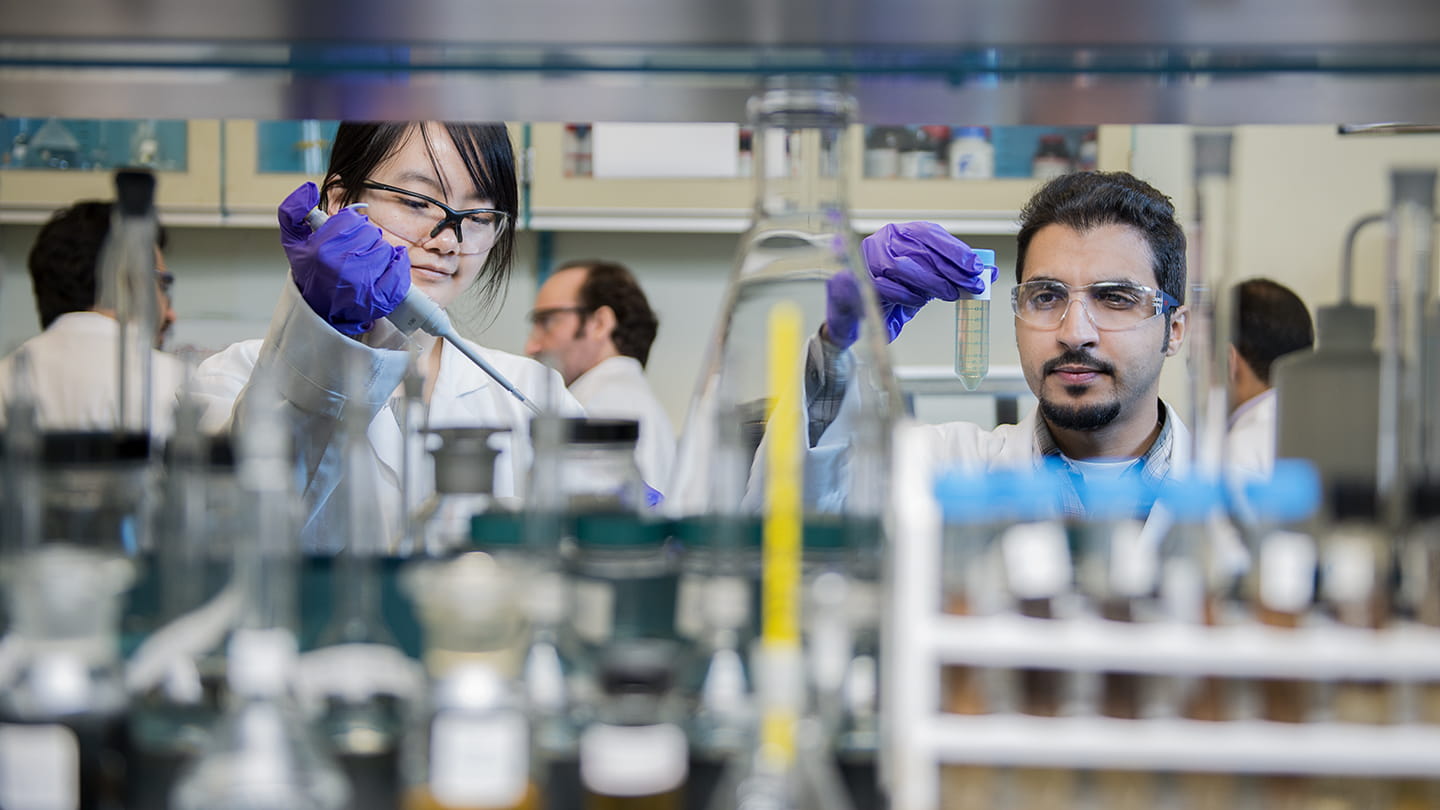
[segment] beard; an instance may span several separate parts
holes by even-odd
[[[1106,403],[1072,406],[1063,405],[1042,397],[1039,403],[1041,414],[1054,427],[1068,430],[1083,431],[1096,431],[1109,425],[1120,415],[1121,405],[1118,401]]]

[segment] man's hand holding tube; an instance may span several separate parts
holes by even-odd
[[[369,331],[376,320],[390,314],[401,302],[410,286],[410,264],[406,248],[386,243],[380,229],[354,208],[341,209],[313,234],[305,216],[320,202],[316,185],[307,182],[290,194],[279,206],[278,213],[282,244],[289,260],[294,280],[304,299],[312,309],[341,333],[353,336]]]
[[[998,276],[998,269],[979,260],[971,248],[937,224],[926,221],[886,225],[862,242],[862,253],[877,294],[890,341],[896,338],[905,324],[931,299],[954,301],[964,292],[979,294],[985,290],[987,273],[992,284]],[[857,339],[861,307],[858,286],[854,278],[842,273],[832,277],[827,283],[826,338],[835,345],[845,349]]]

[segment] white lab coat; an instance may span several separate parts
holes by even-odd
[[[1268,389],[1262,393],[1241,404],[1231,416],[1226,439],[1226,460],[1229,467],[1258,472],[1261,476],[1269,476],[1273,470],[1276,452],[1277,399],[1275,389]]]
[[[570,392],[584,408],[587,415],[595,417],[634,419],[639,421],[640,431],[636,451],[636,460],[643,479],[653,487],[663,490],[668,486],[675,455],[675,434],[667,413],[653,392],[637,359],[626,356],[608,358],[578,377],[569,387]]]
[[[195,377],[194,392],[205,407],[205,426],[211,430],[226,427],[252,373],[263,365],[275,370],[281,392],[296,423],[297,456],[303,473],[303,497],[306,513],[301,539],[306,551],[335,552],[347,544],[340,530],[348,521],[339,498],[331,500],[345,471],[343,434],[338,418],[346,401],[344,386],[346,362],[357,356],[367,367],[365,406],[373,416],[366,431],[371,453],[359,466],[359,491],[374,494],[368,518],[385,527],[399,527],[399,486],[403,440],[393,403],[408,361],[406,338],[382,319],[371,333],[371,342],[385,347],[376,349],[336,332],[308,306],[288,278],[265,340],[237,343],[205,361]],[[493,441],[504,449],[496,463],[494,494],[500,498],[522,498],[531,458],[528,409],[451,345],[444,347],[429,407],[430,427],[490,426],[512,428],[510,433]],[[520,390],[539,403],[552,396],[560,412],[580,416],[584,411],[566,391],[558,374],[529,359],[475,345],[479,353]],[[424,459],[411,458],[420,465],[410,509],[432,493],[433,477]]]
[[[118,361],[120,330],[118,321],[106,315],[87,311],[62,314],[46,330],[24,342],[17,350],[0,361],[0,424],[4,419],[3,409],[20,381],[14,378],[17,355],[26,354],[30,371],[28,385],[35,403],[39,428],[49,431],[86,431],[114,429],[118,416]],[[155,435],[166,436],[172,431],[176,392],[184,377],[182,364],[173,356],[151,349],[151,430]],[[131,413],[140,412],[138,391],[130,405]],[[139,373],[138,362],[133,373]]]
[[[974,465],[979,469],[987,470],[1035,466],[1041,461],[1035,439],[1036,421],[1040,418],[1037,407],[1016,425],[999,425],[990,431],[972,423],[954,422],[923,426],[931,439],[926,443],[938,470],[950,465]],[[1167,422],[1172,426],[1171,465],[1173,470],[1184,470],[1189,463],[1191,446],[1190,431],[1171,406],[1164,402]]]

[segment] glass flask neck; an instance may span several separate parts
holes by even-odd
[[[805,89],[773,89],[760,96],[752,107],[757,175],[756,215],[758,220],[804,216],[815,219],[818,226],[835,230],[848,227],[844,177],[847,157],[846,136],[851,113],[848,97],[833,90]]]

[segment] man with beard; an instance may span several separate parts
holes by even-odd
[[[1021,369],[1040,406],[1017,425],[1003,425],[988,431],[972,423],[933,424],[930,446],[940,462],[975,462],[987,469],[1059,462],[1068,473],[1063,500],[1068,514],[1084,514],[1076,485],[1080,479],[1132,475],[1153,486],[1188,460],[1189,433],[1173,409],[1158,397],[1163,360],[1179,352],[1187,327],[1185,237],[1168,197],[1128,173],[1086,172],[1060,176],[1040,189],[1021,212],[1013,306]],[[953,300],[986,271],[969,247],[932,222],[887,226],[865,240],[864,253],[893,340],[903,325],[929,299]],[[853,334],[854,307],[837,306],[834,284],[821,342],[828,356],[844,349],[830,335]],[[809,389],[813,425],[818,404],[835,400],[833,377]],[[838,419],[829,429],[845,429]]]

